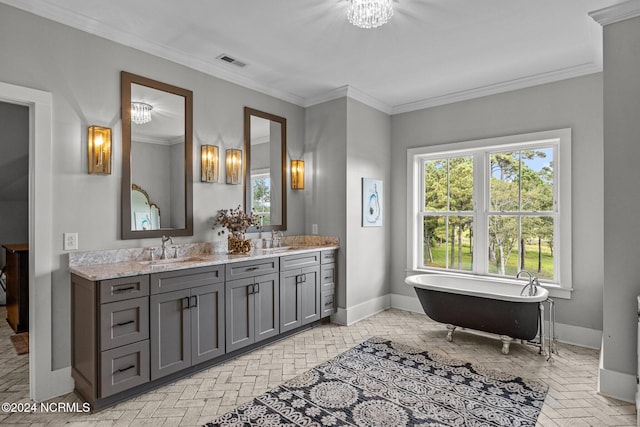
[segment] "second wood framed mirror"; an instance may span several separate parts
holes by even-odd
[[[245,209],[248,213],[253,209],[260,219],[262,231],[278,230],[283,231],[287,229],[286,173],[287,169],[286,158],[286,118],[250,108],[244,107],[244,128],[245,172],[244,188],[245,196]]]

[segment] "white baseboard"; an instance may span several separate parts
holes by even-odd
[[[556,335],[559,341],[565,343],[588,348],[599,349],[601,348],[602,331],[570,325],[560,323],[556,323]],[[391,302],[391,307],[408,311],[424,314],[420,301],[417,297],[408,296],[396,294],[390,294]],[[545,326],[545,334],[548,330]]]
[[[346,309],[338,308],[337,312],[331,317],[332,322],[339,324],[348,326],[360,321],[385,310],[390,307],[390,293],[382,296],[374,298]]]
[[[606,369],[603,366],[602,351],[600,355],[599,372],[597,386],[597,392],[604,396],[632,403],[636,402],[636,408],[638,404],[636,400],[635,401],[637,390],[636,376],[632,374],[628,374]]]

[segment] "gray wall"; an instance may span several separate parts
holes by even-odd
[[[389,293],[390,255],[391,206],[389,196],[391,180],[390,159],[391,155],[390,132],[391,120],[389,116],[352,99],[347,100],[347,147],[346,204],[347,254],[346,277],[347,307],[351,307],[372,299]],[[383,180],[383,227],[362,227],[362,177],[379,179]],[[399,176],[394,174],[394,180]]]
[[[346,223],[346,206],[347,190],[345,185],[347,177],[347,98],[341,98],[307,108],[305,121],[306,131],[304,156],[305,164],[305,214],[306,232],[311,234],[312,224],[318,224],[319,235],[331,235],[340,237],[341,247],[338,254],[340,268],[338,272],[340,286],[337,287],[337,305],[342,308],[346,308],[346,273],[346,252],[348,245]]]
[[[29,156],[29,112],[28,107],[0,102],[0,244],[24,243],[28,242],[28,178]],[[5,265],[5,251],[0,248],[0,267]]]
[[[307,181],[311,191],[306,193],[306,223],[308,232],[312,224],[318,224],[319,234],[340,236],[341,245],[339,260],[339,283],[337,301],[339,308],[346,309],[389,293],[390,209],[389,197],[383,198],[386,217],[382,228],[361,228],[362,196],[362,177],[383,179],[384,185],[389,186],[391,181],[390,164],[390,116],[349,98],[342,98],[307,108],[306,123],[305,169],[313,174]]]
[[[224,81],[176,64],[4,5],[0,3],[0,81],[51,92],[53,100],[52,173],[52,218],[53,248],[52,297],[53,370],[70,365],[70,305],[68,259],[62,248],[62,232],[79,232],[79,250],[89,250],[159,245],[159,239],[120,241],[120,195],[122,154],[120,112],[120,71],[124,70],[190,90],[194,92],[194,174],[193,204],[194,212],[194,236],[175,239],[177,243],[209,241],[219,238],[211,228],[213,217],[220,208],[232,208],[243,202],[242,186],[201,183],[199,165],[201,143],[219,145],[222,153],[227,148],[243,148],[243,107],[247,106],[286,117],[288,122],[288,141],[293,150],[301,152],[304,141],[305,112],[302,108],[274,98]],[[108,176],[87,175],[86,127],[92,124],[109,126],[113,128],[114,162],[112,174]],[[304,211],[304,198],[288,193],[288,234],[301,234],[304,230],[304,216],[292,214]]]
[[[636,248],[640,239],[640,223],[637,218],[640,207],[640,169],[638,165],[640,152],[640,17],[604,26],[604,233],[604,322],[602,359],[603,369],[636,375],[636,298],[640,293],[640,265]],[[607,393],[611,390],[600,390]]]
[[[391,293],[414,296],[413,291],[404,285],[406,263],[406,192],[407,148],[432,145],[562,128],[572,128],[572,200],[573,292],[571,300],[556,300],[557,322],[602,331],[603,249],[603,166],[602,73],[447,105],[393,116],[391,120],[392,160],[391,166],[393,173],[391,196],[392,212]]]

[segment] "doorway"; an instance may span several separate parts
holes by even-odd
[[[29,170],[28,213],[29,267],[29,348],[29,397],[35,401],[42,401],[68,392],[73,389],[73,382],[70,375],[70,367],[53,371],[51,361],[52,352],[51,315],[52,232],[52,170],[51,163],[52,141],[52,93],[0,82],[0,102],[23,105],[29,108]]]
[[[29,212],[28,199],[29,181],[29,106],[4,102],[0,102],[0,245],[0,266],[3,272],[0,276],[0,336],[0,358],[4,367],[9,366],[11,371],[4,374],[0,391],[14,402],[24,397],[24,386],[29,384],[28,349],[28,287],[26,263],[28,259],[28,249]]]

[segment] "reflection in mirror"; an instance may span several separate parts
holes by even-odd
[[[122,239],[149,237],[159,237],[165,234],[176,235],[192,235],[192,204],[191,200],[192,184],[192,95],[190,91],[138,76],[123,72],[122,78],[123,158],[122,213]],[[137,188],[144,188],[145,193],[153,195],[153,203],[149,203],[150,210],[153,204],[162,215],[157,215],[157,225],[151,218],[148,224],[144,218],[145,211],[137,211],[141,199],[139,191],[135,191],[133,182]],[[150,115],[136,118],[135,114],[142,111],[142,107],[134,108],[132,103],[141,103],[150,106]]]
[[[286,153],[286,118],[277,116],[245,107],[245,154],[247,162],[245,172],[245,208],[248,213],[252,208],[260,220],[261,230],[286,230],[286,169],[285,165]]]
[[[132,183],[131,198],[132,225],[134,230],[155,230],[160,228],[160,210],[156,203],[151,202],[148,193],[137,185]]]

